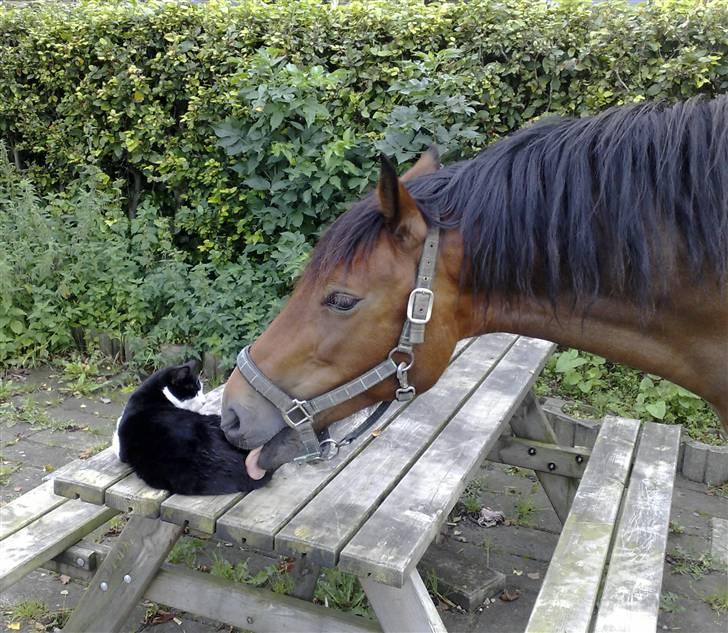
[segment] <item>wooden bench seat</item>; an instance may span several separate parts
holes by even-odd
[[[604,421],[554,553],[527,627],[527,633],[639,632],[656,630],[664,558],[668,532],[673,486],[679,450],[680,428],[645,422],[640,436],[640,423],[635,420],[609,417]]]

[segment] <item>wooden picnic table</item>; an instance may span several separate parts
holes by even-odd
[[[56,556],[87,572],[90,585],[65,628],[70,631],[118,631],[141,597],[253,631],[378,631],[376,623],[294,598],[224,581],[199,572],[175,569],[163,562],[186,527],[238,544],[294,557],[317,578],[319,564],[357,575],[384,631],[445,631],[416,566],[442,526],[470,478],[486,457],[534,469],[560,518],[565,521],[591,453],[586,447],[561,446],[530,390],[554,346],[548,342],[499,332],[461,342],[437,385],[410,403],[393,403],[373,433],[342,449],[335,459],[314,464],[282,466],[267,486],[247,494],[200,497],[174,495],[148,487],[108,450],[65,469],[24,503],[10,505],[9,520],[3,522],[3,549],[12,553],[0,565],[0,590]],[[93,554],[67,548],[118,512],[130,512],[132,516],[111,550],[91,576]],[[623,465],[622,489],[628,476],[639,425],[636,421],[616,444],[619,453],[629,448],[629,457],[618,462]],[[339,438],[362,419],[364,411],[332,427]],[[620,508],[622,494],[611,506]]]

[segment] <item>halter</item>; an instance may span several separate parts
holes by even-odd
[[[323,394],[308,400],[301,400],[291,397],[272,382],[255,364],[250,355],[250,344],[242,349],[237,358],[237,368],[252,388],[277,408],[288,426],[296,431],[306,451],[293,460],[300,463],[317,461],[323,458],[325,444],[331,444],[337,450],[328,456],[330,460],[338,451],[338,447],[349,443],[375,422],[382,414],[389,403],[384,403],[360,426],[338,443],[331,439],[325,439],[320,442],[313,428],[313,421],[317,414],[354,398],[395,374],[399,385],[394,394],[396,400],[405,402],[413,399],[416,395],[415,387],[408,382],[408,372],[414,364],[414,345],[424,343],[425,327],[431,317],[434,300],[432,288],[439,242],[439,227],[429,227],[418,267],[416,286],[409,295],[406,317],[397,345],[389,352],[385,360],[356,378]],[[398,362],[393,358],[395,354],[405,355],[407,360]]]

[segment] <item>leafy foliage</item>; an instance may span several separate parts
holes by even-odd
[[[593,408],[594,415],[600,418],[607,413],[682,424],[691,436],[709,443],[720,443],[718,432],[720,425],[715,414],[706,402],[691,392],[662,378],[624,366],[612,363],[601,357],[574,349],[560,349],[550,358],[537,386],[538,392],[543,395],[555,395],[571,399],[577,403],[585,403]]]

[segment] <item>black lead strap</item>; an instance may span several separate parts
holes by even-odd
[[[378,421],[389,407],[392,401],[382,401],[377,407],[368,417],[364,422],[355,428],[337,443],[340,447],[348,445],[363,434],[378,422]]]

